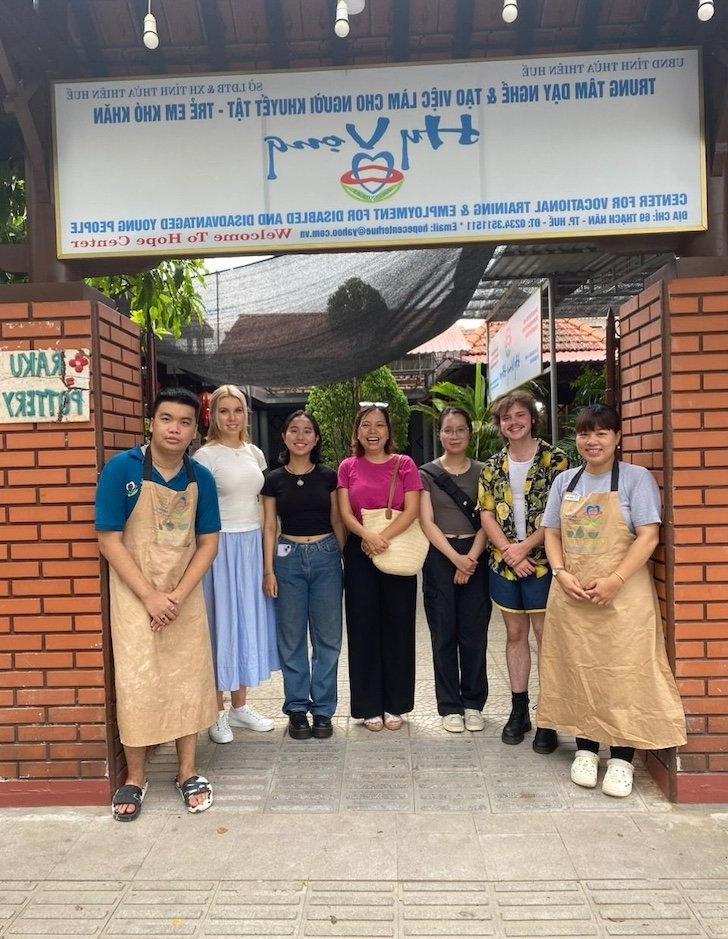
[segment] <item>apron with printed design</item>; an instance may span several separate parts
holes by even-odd
[[[111,626],[114,657],[117,719],[122,744],[133,747],[154,745],[201,731],[214,723],[218,716],[209,632],[201,583],[197,585],[182,605],[176,619],[164,630],[152,632],[150,617],[141,601],[110,567]],[[198,489],[191,461],[185,455],[184,464],[189,482],[184,492],[177,492],[152,481],[151,449],[147,446],[140,496],[123,532],[123,543],[146,578],[160,591],[171,591],[176,588],[196,550],[195,523]]]
[[[667,659],[659,605],[652,576],[646,564],[625,582],[611,603],[605,607],[569,598],[556,577],[549,593],[540,658],[539,725],[614,746],[625,746],[650,750],[682,745],[686,740],[683,706]],[[561,534],[565,568],[584,584],[612,573],[623,559],[634,539],[624,520],[618,493],[619,465],[616,461],[612,470],[611,491],[578,496],[572,493],[584,469],[571,480],[561,507]]]

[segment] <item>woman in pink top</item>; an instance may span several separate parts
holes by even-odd
[[[415,464],[409,456],[392,455],[394,445],[390,418],[385,404],[362,404],[355,420],[352,438],[353,456],[341,462],[338,473],[338,493],[340,513],[349,533],[344,549],[344,579],[352,717],[363,719],[368,730],[379,731],[384,726],[395,731],[403,725],[402,715],[412,710],[414,702],[415,660],[415,617],[417,578],[384,574],[374,566],[371,557],[385,551],[394,537],[404,531],[417,518],[422,484]],[[386,508],[392,475],[398,466],[398,472],[392,507],[402,512],[380,535],[369,531],[362,524],[362,509]]]

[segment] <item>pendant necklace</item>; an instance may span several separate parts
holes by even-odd
[[[304,486],[304,481],[303,477],[311,473],[315,468],[315,464],[311,466],[311,468],[307,470],[302,474],[297,474],[290,470],[287,464],[285,466],[286,471],[291,475],[296,477],[296,485],[300,487]]]

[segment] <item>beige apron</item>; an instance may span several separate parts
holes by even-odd
[[[611,604],[605,607],[569,598],[555,577],[548,598],[539,668],[541,688],[538,709],[538,725],[607,744],[653,750],[686,743],[684,711],[667,658],[660,612],[652,576],[646,564],[626,581]],[[610,491],[581,497],[572,492],[583,470],[570,483],[561,506],[561,534],[565,568],[583,583],[613,573],[625,556],[634,539],[625,522],[618,495],[619,463],[614,464]]]
[[[150,617],[141,601],[111,568],[110,572],[111,620],[115,673],[117,718],[122,744],[133,747],[154,745],[198,732],[214,723],[218,716],[209,632],[201,583],[197,585],[181,606],[177,618],[164,630],[152,632]],[[171,591],[176,588],[196,550],[195,523],[198,489],[191,461],[185,456],[188,485],[184,492],[177,492],[152,481],[151,450],[147,447],[141,493],[123,532],[123,543],[146,578],[160,591]]]

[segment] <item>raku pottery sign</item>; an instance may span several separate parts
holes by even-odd
[[[88,421],[90,417],[90,354],[88,349],[68,350],[46,349],[0,351],[0,423],[59,423]]]

